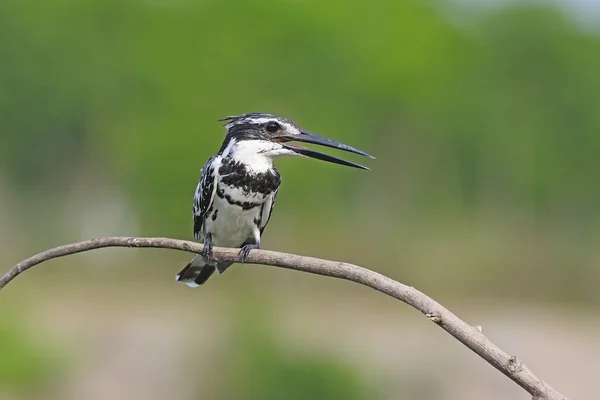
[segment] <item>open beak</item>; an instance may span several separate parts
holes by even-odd
[[[315,144],[327,147],[338,149],[368,157],[374,159],[374,157],[365,152],[344,144],[322,136],[307,131],[303,131],[297,135],[285,135],[277,138],[286,141],[295,141]],[[281,143],[281,145],[286,148],[293,151],[298,154],[317,159],[329,162],[361,169],[368,170],[370,169],[357,163],[352,162],[314,150],[285,142]]]

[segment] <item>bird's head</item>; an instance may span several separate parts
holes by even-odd
[[[290,142],[304,142],[334,148],[372,158],[375,158],[365,152],[350,146],[305,130],[293,121],[286,118],[264,113],[251,113],[237,116],[230,116],[219,120],[226,122],[227,136],[220,151],[221,155],[230,151],[233,145],[248,141],[254,141],[256,152],[263,152],[273,156],[292,155],[300,155],[338,164],[368,170],[365,166],[307,148]]]

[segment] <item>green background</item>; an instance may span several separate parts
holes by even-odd
[[[264,248],[351,262],[370,268],[425,291],[464,318],[471,319],[511,354],[516,351],[543,378],[572,397],[599,397],[598,388],[586,387],[585,373],[598,363],[600,255],[600,42],[596,23],[584,24],[567,9],[545,3],[499,3],[492,6],[446,1],[384,1],[374,2],[130,0],[38,1],[0,1],[0,259],[5,268],[47,247],[104,235],[192,237],[191,200],[202,164],[219,149],[224,133],[218,118],[258,110],[292,118],[305,128],[375,154],[368,173],[306,159],[278,159],[283,180],[275,212],[263,239]],[[196,291],[173,282],[188,255],[157,250],[106,250],[52,262],[20,277],[0,295],[0,399],[246,398],[251,399],[525,398],[526,394],[406,307],[355,285],[256,266],[234,267]]]

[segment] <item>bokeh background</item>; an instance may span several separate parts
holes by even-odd
[[[309,129],[363,149],[377,156],[369,173],[306,159],[279,159],[283,181],[275,213],[262,241],[264,248],[351,262],[376,270],[428,293],[470,323],[482,325],[485,335],[511,354],[515,354],[546,381],[573,398],[599,398],[600,333],[600,4],[593,1],[386,1],[374,2],[130,0],[41,1],[1,0],[0,5],[0,259],[3,270],[44,248],[104,235],[192,237],[191,200],[202,164],[217,151],[224,136],[218,117],[260,110],[293,118]],[[174,276],[189,259],[187,254],[163,250],[108,249],[52,261],[19,277],[0,294],[0,399],[527,399],[525,392],[409,307],[356,284],[261,266],[235,266],[196,291],[175,283]]]

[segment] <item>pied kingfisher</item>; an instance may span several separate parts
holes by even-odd
[[[335,141],[304,130],[291,120],[266,113],[251,113],[238,116],[229,116],[219,121],[225,121],[226,135],[218,154],[210,158],[201,170],[201,178],[196,189],[193,201],[194,238],[204,244],[203,254],[197,254],[176,277],[177,281],[196,287],[206,282],[216,269],[220,275],[233,263],[212,261],[212,246],[240,248],[240,262],[244,263],[251,249],[259,249],[261,236],[271,216],[281,179],[278,171],[273,165],[273,159],[280,156],[305,156],[343,165],[363,169],[367,167],[288,142],[295,141],[306,142],[339,149],[373,158],[365,152]]]

